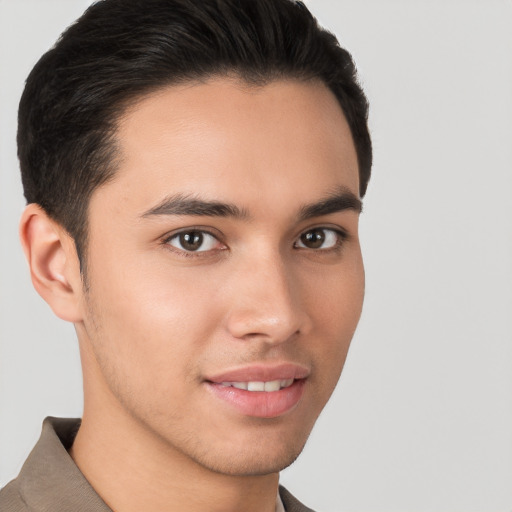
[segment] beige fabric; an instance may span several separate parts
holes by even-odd
[[[41,437],[26,461],[18,477],[0,491],[0,512],[112,512],[90,485],[73,461],[67,451],[71,446],[80,425],[80,419],[50,418],[44,421]],[[285,488],[280,486],[276,506],[282,501],[284,512],[314,512],[297,501]],[[275,512],[281,512],[277,507]]]

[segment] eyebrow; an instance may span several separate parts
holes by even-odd
[[[316,217],[327,215],[347,210],[355,211],[357,214],[361,213],[363,208],[362,201],[351,191],[345,187],[340,187],[326,197],[318,202],[303,206],[300,210],[299,217],[301,221],[310,219]]]
[[[184,194],[176,194],[166,198],[159,204],[143,213],[141,217],[145,218],[164,215],[222,217],[229,217],[241,220],[247,220],[250,216],[247,210],[231,203],[201,199],[195,196]],[[356,195],[345,187],[342,187],[318,202],[304,205],[299,209],[299,220],[301,221],[346,210],[350,210],[360,213],[362,209],[362,202]]]
[[[221,217],[232,217],[238,219],[247,219],[249,216],[247,211],[233,204],[216,201],[204,200],[198,198],[190,195],[181,194],[178,194],[165,198],[161,203],[147,211],[141,216],[144,218],[162,215],[181,215],[198,216]]]

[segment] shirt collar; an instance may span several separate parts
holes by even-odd
[[[29,456],[23,467],[17,480],[22,498],[29,507],[34,509],[62,511],[73,510],[81,510],[85,512],[113,512],[95,491],[86,479],[67,452],[72,444],[80,425],[80,419],[71,419],[48,417],[43,423],[41,437]],[[286,512],[279,491],[276,497],[276,505],[275,512]]]

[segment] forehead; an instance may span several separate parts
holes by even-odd
[[[275,204],[291,193],[298,202],[309,202],[315,195],[323,195],[342,185],[358,195],[359,184],[357,157],[348,125],[336,97],[320,82],[276,81],[263,86],[250,86],[234,79],[218,78],[206,82],[167,87],[141,99],[127,110],[118,125],[117,140],[121,159],[115,180],[96,191],[99,196],[110,196],[109,201],[121,199],[135,210],[142,211],[166,195],[177,193],[194,194],[232,202],[234,198],[248,208],[256,206],[267,200]]]

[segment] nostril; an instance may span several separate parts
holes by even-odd
[[[271,330],[273,331],[267,329],[261,332],[255,332],[247,333],[241,336],[238,336],[238,338],[248,342],[251,341],[256,342],[260,342],[270,344],[278,344],[292,341],[297,338],[300,334],[300,330],[290,331],[285,329],[279,330]]]

